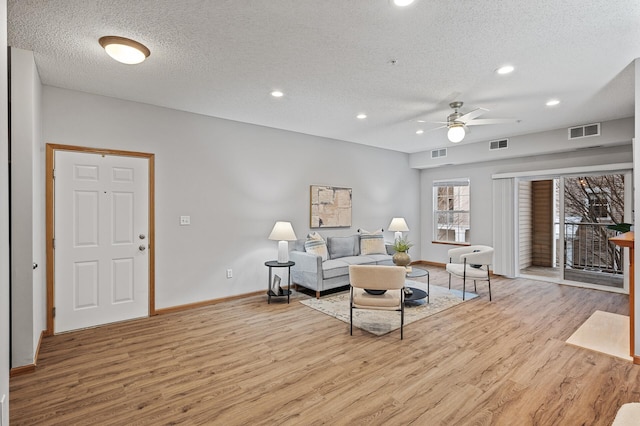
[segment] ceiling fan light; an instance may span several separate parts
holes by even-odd
[[[105,50],[108,55],[117,61],[126,64],[137,64],[143,62],[150,54],[150,50],[145,46],[137,41],[122,37],[116,36],[104,36],[99,39],[99,43]]]
[[[449,129],[447,135],[449,141],[453,143],[457,143],[461,142],[464,138],[466,133],[463,125],[452,125]]]

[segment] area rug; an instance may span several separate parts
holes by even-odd
[[[462,303],[462,292],[458,290],[450,290],[441,286],[430,285],[430,303],[426,303],[426,299],[419,304],[405,305],[405,326],[412,323]],[[383,335],[399,328],[400,324],[400,316],[398,312],[388,311],[354,310],[354,326],[376,335]],[[301,303],[344,322],[348,324],[350,320],[349,307],[349,291],[326,297],[302,300]],[[407,286],[426,289],[425,283],[407,281]],[[478,296],[473,293],[466,292],[465,302]]]
[[[640,403],[626,403],[619,409],[612,425],[613,426],[636,426],[640,425]]]
[[[630,325],[628,316],[601,311],[595,311],[572,335],[565,343],[588,349],[627,360],[632,361],[630,354]]]

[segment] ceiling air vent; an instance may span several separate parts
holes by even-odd
[[[573,127],[568,129],[568,136],[569,140],[574,139],[600,135],[600,123],[590,124],[581,126]]]
[[[442,158],[447,156],[447,148],[443,148],[441,149],[432,150],[431,153],[431,158],[433,159],[438,158]]]
[[[501,139],[503,140],[498,140],[490,141],[490,150],[495,150],[504,149],[508,148],[508,139]]]

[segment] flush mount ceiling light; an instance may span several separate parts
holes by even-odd
[[[464,123],[457,123],[453,122],[455,123],[450,124],[447,136],[450,142],[457,143],[461,142],[464,138],[466,133],[464,127]]]
[[[136,41],[127,38],[116,36],[104,36],[99,39],[100,45],[104,48],[108,55],[117,61],[126,64],[137,64],[143,62],[150,54],[150,50],[142,44]]]

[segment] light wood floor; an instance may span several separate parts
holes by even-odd
[[[640,367],[623,360],[566,344],[565,340],[596,310],[628,314],[628,296],[537,281],[496,278],[493,282],[493,302],[488,301],[486,283],[477,283],[480,297],[405,327],[405,339],[401,342],[398,330],[380,338],[357,329],[349,336],[348,325],[297,302],[308,295],[297,293],[291,303],[266,303],[266,296],[256,296],[203,308],[51,337],[44,340],[36,373],[11,378],[10,411],[12,425],[130,424],[309,425],[323,424],[352,425],[610,425],[622,403],[640,401]],[[431,283],[446,286],[447,275],[440,268],[431,268]]]

